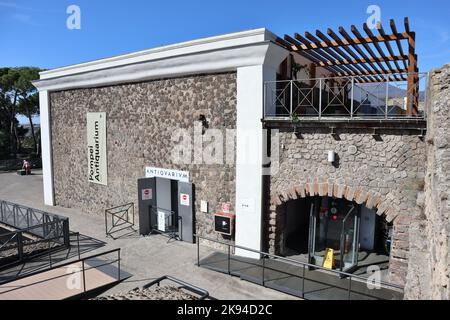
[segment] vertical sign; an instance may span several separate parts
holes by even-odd
[[[106,137],[106,112],[99,112],[97,113],[87,113],[87,135],[88,157],[88,178],[90,182],[105,185],[107,185],[107,180]]]

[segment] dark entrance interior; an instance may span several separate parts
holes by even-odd
[[[377,215],[375,211],[353,202],[342,199],[337,199],[329,197],[310,197],[290,201],[285,204],[285,222],[281,246],[282,254],[306,262],[322,266],[327,250],[332,249],[335,264],[334,269],[363,274],[369,265],[377,265],[386,276],[389,262],[391,227],[382,216]]]

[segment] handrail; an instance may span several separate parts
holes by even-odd
[[[146,289],[156,284],[159,286],[160,284],[163,280],[169,280],[176,283],[180,284],[188,290],[197,294],[200,294],[199,300],[203,300],[209,297],[209,293],[207,290],[203,289],[179,279],[166,275],[165,275],[150,282],[141,288]]]
[[[18,280],[33,276],[41,273],[44,272],[50,271],[80,262],[85,262],[86,260],[90,260],[97,257],[102,256],[116,252],[118,253],[118,259],[113,261],[114,262],[119,261],[118,267],[119,281],[120,279],[120,259],[121,261],[120,254],[121,248],[117,248],[115,249],[114,249],[103,252],[93,255],[86,257],[80,258],[76,260],[72,261],[66,262],[62,264],[55,265],[51,267],[44,270],[34,272],[21,276],[14,278],[14,279],[3,282],[2,285]],[[45,279],[44,281],[55,279],[62,276],[59,276],[58,277],[54,277],[49,279]],[[2,292],[0,295],[4,293],[6,292]],[[63,275],[63,276],[67,276],[68,275]]]
[[[264,258],[269,257],[280,260],[303,266],[304,270],[306,267],[310,268],[323,270],[329,272],[340,275],[340,276],[344,276],[349,278],[349,296],[350,298],[351,286],[351,279],[357,279],[367,281],[368,279],[364,277],[348,273],[347,272],[329,269],[316,265],[280,256],[257,250],[218,240],[207,237],[194,234],[194,236],[197,240],[197,265],[200,266],[200,256],[199,249],[200,243],[199,239],[201,239],[217,243],[228,246],[228,255],[230,255],[230,247],[231,247],[259,254]],[[389,283],[382,281],[376,281],[381,285],[387,287],[394,288],[403,291],[405,287],[395,284]],[[230,264],[228,260],[228,268],[230,268]],[[263,270],[264,268],[264,260],[263,258]],[[303,276],[303,286],[304,284],[304,278]]]

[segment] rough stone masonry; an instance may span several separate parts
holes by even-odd
[[[189,171],[196,190],[195,206],[197,231],[210,237],[218,237],[213,231],[213,212],[220,210],[222,202],[229,202],[233,210],[235,195],[235,163],[226,163],[222,166],[202,164],[190,164],[182,165],[173,163],[171,153],[176,142],[171,140],[172,134],[176,129],[183,128],[191,132],[201,113],[205,116],[210,128],[223,130],[236,128],[236,73],[225,73],[220,74],[201,75],[103,87],[71,90],[51,93],[50,97],[52,120],[51,127],[55,201],[57,205],[77,208],[85,212],[102,215],[105,209],[131,202],[137,203],[137,179],[145,176],[145,167],[150,166]],[[108,186],[89,183],[88,179],[86,135],[86,112],[107,112],[107,136]],[[200,200],[207,200],[209,204],[209,213],[200,212]]]
[[[405,290],[405,297],[409,299],[450,299],[450,261],[449,257],[450,225],[450,133],[450,63],[441,68],[431,72],[427,92],[428,126],[426,140],[427,158],[426,165],[425,189],[424,194],[418,199],[422,209],[420,213],[412,223],[410,234],[411,244],[407,282]]]

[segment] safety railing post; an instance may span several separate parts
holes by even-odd
[[[321,119],[322,111],[322,78],[320,78],[319,81],[319,116],[318,114],[319,120]]]
[[[17,241],[18,255],[19,261],[22,261],[23,259],[23,241],[22,232],[18,232],[16,235]]]
[[[350,111],[351,109],[350,114],[351,112],[350,117],[353,118],[354,112],[354,77],[352,77],[351,80],[351,102]]]
[[[290,115],[292,118],[293,112],[293,80],[290,80]]]
[[[85,262],[86,261],[82,260],[82,273],[83,287],[83,291],[85,294],[86,290],[86,284],[85,269]]]
[[[197,237],[196,239],[197,241],[197,266],[200,267],[200,238]]]
[[[351,276],[349,276],[349,280],[348,293],[348,300],[351,300]]]
[[[389,99],[389,84],[390,78],[389,80],[389,75],[386,75],[386,84],[385,101],[385,119],[389,118],[388,117],[388,107]]]
[[[303,263],[303,273],[302,280],[303,278],[302,283],[302,298],[304,298],[305,286],[305,266]]]
[[[81,260],[80,244],[80,235],[78,231],[77,236],[77,247],[78,255],[78,259]]]
[[[231,275],[230,261],[231,257],[230,252],[231,247],[232,246],[228,245],[228,251],[227,260],[228,274]]]
[[[118,281],[120,281],[121,277],[121,254],[120,249],[119,247],[118,254]]]
[[[265,286],[265,255],[262,255],[262,285]]]

